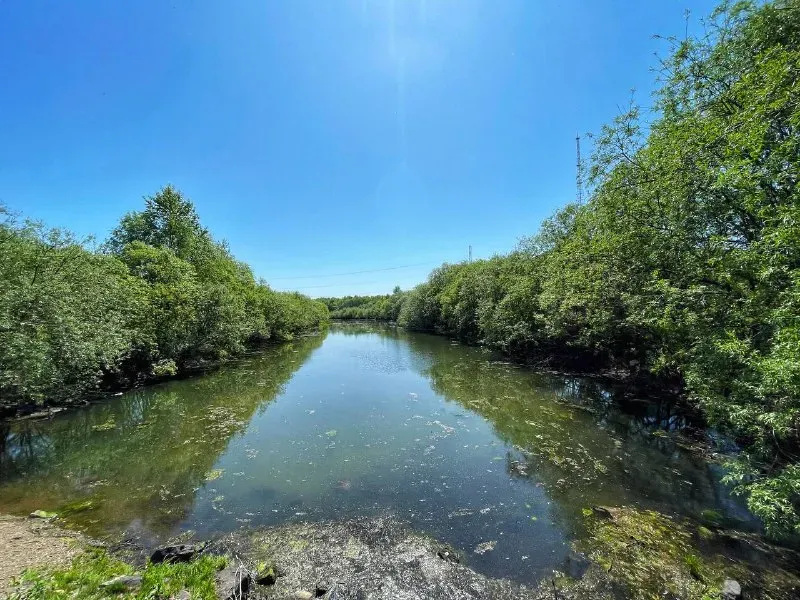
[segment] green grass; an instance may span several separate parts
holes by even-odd
[[[225,557],[203,556],[190,563],[148,565],[141,573],[143,578],[142,585],[138,590],[127,591],[102,588],[100,584],[117,576],[136,572],[131,566],[111,556],[103,550],[90,550],[77,557],[67,569],[42,569],[28,570],[19,578],[17,591],[11,594],[10,600],[53,600],[67,598],[91,600],[108,598],[146,600],[169,597],[186,588],[196,600],[216,600],[214,583],[215,573],[227,563]]]

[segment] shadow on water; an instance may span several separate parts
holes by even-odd
[[[132,523],[151,532],[167,532],[190,513],[196,493],[213,474],[212,467],[234,437],[240,434],[255,414],[265,409],[312,353],[322,344],[323,337],[308,337],[289,344],[267,348],[263,353],[194,379],[178,380],[126,393],[120,398],[43,421],[5,423],[0,449],[0,511],[23,514],[45,507],[58,510],[95,534],[127,529]]]
[[[696,425],[673,398],[631,399],[625,386],[594,379],[537,372],[506,361],[491,352],[432,335],[409,333],[395,327],[366,323],[338,324],[336,332],[346,336],[374,335],[377,327],[383,337],[402,341],[413,351],[409,365],[429,379],[432,389],[446,399],[482,416],[510,449],[506,456],[508,476],[536,481],[549,492],[565,512],[579,514],[588,504],[637,504],[645,508],[698,517],[710,507],[723,510],[742,525],[756,527],[757,523],[720,482],[721,468],[681,449],[675,439],[665,434]]]

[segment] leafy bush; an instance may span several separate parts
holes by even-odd
[[[5,403],[66,402],[104,385],[153,373],[158,376],[173,374],[193,361],[224,358],[242,352],[248,343],[288,339],[326,324],[329,315],[325,305],[300,294],[274,292],[264,283],[256,282],[250,268],[234,259],[224,244],[216,242],[200,224],[192,203],[169,185],[147,200],[144,212],[127,214],[102,250],[94,250],[62,230],[47,230],[39,223],[21,221],[0,208],[0,279],[4,283],[0,288],[0,393]]]
[[[800,534],[800,191],[800,1],[778,0],[771,3],[740,2],[725,4],[712,15],[703,39],[671,40],[673,51],[662,63],[662,86],[657,95],[658,116],[646,126],[634,105],[597,136],[591,169],[593,193],[585,206],[569,205],[543,224],[539,234],[523,242],[513,255],[470,264],[444,265],[407,295],[398,320],[407,328],[445,333],[469,341],[480,341],[522,357],[558,352],[621,367],[634,365],[658,375],[683,380],[690,399],[703,409],[711,425],[735,437],[745,449],[730,467],[728,477],[773,535]]]

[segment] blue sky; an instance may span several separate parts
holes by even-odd
[[[654,81],[655,52],[666,49],[653,35],[684,35],[684,9],[690,9],[692,30],[716,3],[692,1],[388,0],[194,0],[118,2],[4,0],[0,5],[0,202],[28,216],[103,240],[123,213],[141,208],[143,197],[172,182],[195,202],[203,223],[277,289],[298,289],[315,296],[390,292],[395,283],[407,288],[423,280],[434,265],[465,259],[470,243],[476,258],[510,250],[520,237],[534,233],[542,219],[575,196],[575,133],[596,131],[626,104],[634,87],[639,101],[647,105]]]

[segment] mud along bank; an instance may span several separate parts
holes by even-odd
[[[246,528],[206,542],[179,540],[157,548],[138,546],[134,537],[122,543],[99,544],[49,523],[13,518],[0,520],[0,525],[11,523],[15,529],[3,537],[0,555],[6,565],[1,583],[9,587],[14,569],[29,568],[8,590],[14,599],[37,600],[56,597],[103,598],[293,599],[379,600],[444,598],[453,599],[625,599],[670,598],[690,600],[708,598],[796,599],[800,582],[797,577],[798,556],[794,552],[777,549],[750,535],[707,528],[654,513],[625,508],[596,508],[586,517],[593,534],[587,543],[574,548],[570,564],[534,585],[525,585],[508,578],[490,578],[473,569],[474,555],[494,551],[496,541],[488,541],[469,552],[460,551],[391,516],[310,523],[302,522],[272,527]],[[714,545],[723,550],[709,557],[706,551]],[[7,559],[22,556],[28,558],[7,563]],[[27,552],[34,547],[44,552]]]

